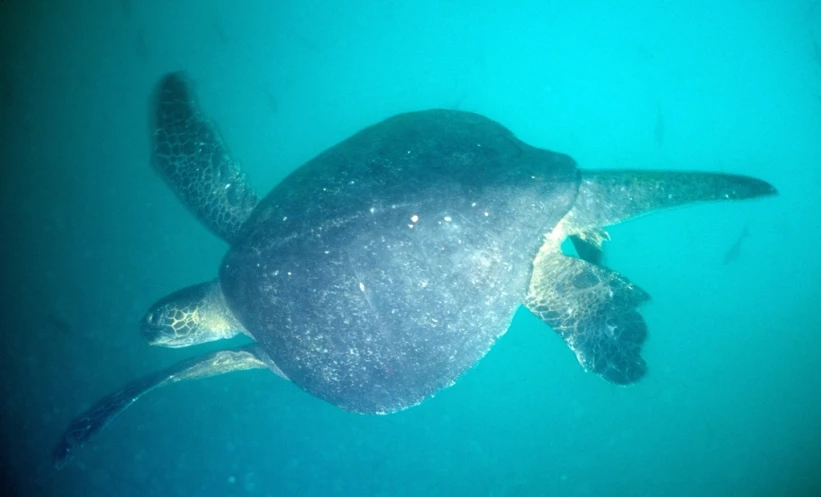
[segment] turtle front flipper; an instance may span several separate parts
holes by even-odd
[[[558,333],[576,355],[578,361],[585,370],[595,372],[612,383],[624,385],[636,382],[646,374],[646,363],[639,353],[648,333],[646,325],[636,308],[650,297],[646,292],[619,274],[587,261],[563,255],[556,244],[547,243],[541,249],[534,262],[533,273],[528,294],[525,303],[526,307]]]
[[[609,235],[602,227],[614,224],[655,211],[698,202],[748,199],[778,193],[773,186],[759,179],[738,175],[698,172],[611,170],[582,170],[578,195],[573,207],[552,234],[554,241],[568,236],[581,259],[601,266],[603,257],[602,242],[609,240]]]
[[[777,190],[769,183],[755,178],[739,175],[699,172],[608,170],[582,170],[578,196],[571,210],[562,221],[559,232],[554,234],[553,238],[583,233],[655,211],[700,202],[750,199],[762,196],[777,194]]]
[[[120,390],[101,399],[85,412],[73,420],[61,437],[52,454],[52,460],[55,467],[60,469],[70,462],[77,450],[101,430],[113,419],[146,393],[156,388],[181,381],[208,377],[235,371],[263,368],[267,368],[285,379],[282,373],[256,343],[242,348],[223,350],[183,361],[171,367],[131,382]]]
[[[242,226],[259,201],[257,194],[250,188],[238,162],[232,159],[215,126],[201,114],[192,91],[183,73],[168,73],[159,83],[155,99],[152,160],[154,164],[180,199],[208,229],[231,244],[236,240]]]

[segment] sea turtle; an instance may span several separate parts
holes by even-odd
[[[175,192],[207,228],[231,244],[215,280],[180,290],[157,302],[140,321],[141,334],[153,345],[182,347],[243,334],[255,340],[253,344],[200,356],[136,381],[99,401],[71,423],[52,453],[55,466],[62,468],[85,442],[143,394],[161,385],[240,370],[265,368],[314,395],[344,409],[360,413],[390,413],[411,407],[451,384],[483,356],[508,327],[517,308],[523,304],[562,336],[584,368],[619,386],[637,382],[647,370],[640,352],[647,326],[636,308],[650,296],[631,281],[601,265],[602,228],[651,211],[699,201],[744,199],[777,193],[770,184],[750,177],[700,172],[580,170],[571,156],[531,147],[495,121],[474,113],[450,110],[428,110],[401,114],[364,129],[295,170],[262,200],[248,185],[238,163],[232,159],[214,125],[202,115],[185,75],[173,72],[161,78],[154,100],[153,162]],[[560,244],[570,236],[580,257],[565,255]]]

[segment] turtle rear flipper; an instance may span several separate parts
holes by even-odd
[[[187,81],[181,72],[167,74],[159,83],[155,98],[152,159],[154,164],[180,199],[208,229],[231,244],[236,240],[242,226],[259,201],[258,196],[248,184],[239,163],[232,159],[215,126],[202,115]]]
[[[580,364],[587,370],[594,371],[612,383],[629,384],[638,381],[646,372],[646,363],[639,353],[647,335],[647,326],[636,308],[650,298],[648,294],[623,276],[601,266],[601,242],[609,238],[600,228],[655,211],[697,202],[747,199],[777,193],[773,185],[747,176],[696,172],[609,170],[605,171],[582,171],[578,195],[570,211],[549,235],[533,263],[533,273],[525,305],[558,333],[575,353]],[[570,237],[581,258],[568,257],[561,253],[560,244],[565,237]]]
[[[182,381],[213,376],[235,371],[263,368],[268,368],[284,378],[284,376],[257,344],[253,344],[237,349],[221,350],[213,353],[188,359],[166,369],[131,382],[121,389],[101,399],[85,412],[74,419],[62,435],[52,454],[52,460],[55,467],[60,469],[70,462],[76,451],[100,431],[112,420],[142,396],[155,388]]]
[[[581,259],[563,255],[556,246],[545,245],[536,257],[528,295],[525,301],[526,307],[558,333],[576,355],[578,361],[585,370],[595,372],[611,383],[624,385],[636,382],[646,374],[646,363],[639,353],[647,335],[646,323],[636,309],[639,305],[649,299],[649,295],[622,275]]]

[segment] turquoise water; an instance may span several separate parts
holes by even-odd
[[[821,102],[821,55],[813,46],[813,33],[821,41],[821,8],[808,1],[385,2],[297,1],[263,2],[6,0],[0,3],[0,185],[3,319],[0,364],[3,495],[155,496],[548,496],[821,496],[821,337],[819,233],[821,226]],[[413,409],[389,416],[360,416],[334,408],[264,371],[243,372],[160,389],[139,401],[82,450],[72,464],[58,472],[50,464],[50,450],[71,418],[127,381],[222,344],[175,350],[148,347],[137,333],[137,322],[150,304],[171,291],[213,277],[227,245],[201,228],[149,166],[148,102],[155,83],[167,71],[183,69],[194,81],[202,103],[259,191],[267,191],[301,163],[365,126],[398,112],[441,106],[479,112],[501,122],[529,144],[571,154],[584,168],[697,169],[755,175],[776,184],[781,196],[748,202],[701,205],[655,215],[611,228],[606,261],[654,296],[641,310],[651,331],[644,351],[650,370],[643,382],[620,389],[581,369],[561,338],[524,310],[488,355],[455,385]]]

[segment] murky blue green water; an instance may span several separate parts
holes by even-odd
[[[820,369],[821,217],[821,49],[821,7],[810,1],[655,1],[603,2],[322,1],[232,2],[104,0],[0,1],[0,186],[3,325],[0,367],[3,495],[76,496],[816,496],[821,495],[821,373]],[[69,421],[98,398],[137,377],[222,344],[175,350],[151,348],[137,335],[137,322],[150,304],[170,291],[213,277],[227,246],[199,225],[149,166],[148,98],[162,73],[187,70],[205,107],[258,190],[266,192],[300,164],[363,127],[396,113],[434,107],[458,108],[487,114],[535,146],[569,153],[585,168],[698,169],[754,175],[775,183],[782,195],[752,202],[702,205],[655,215],[611,228],[606,261],[654,296],[641,310],[651,330],[644,354],[651,372],[633,388],[618,388],[582,371],[560,337],[524,310],[490,353],[455,385],[420,406],[392,416],[360,416],[335,408],[264,371],[244,372],[165,388],[148,395],[117,419],[60,472],[51,467],[50,450]]]

